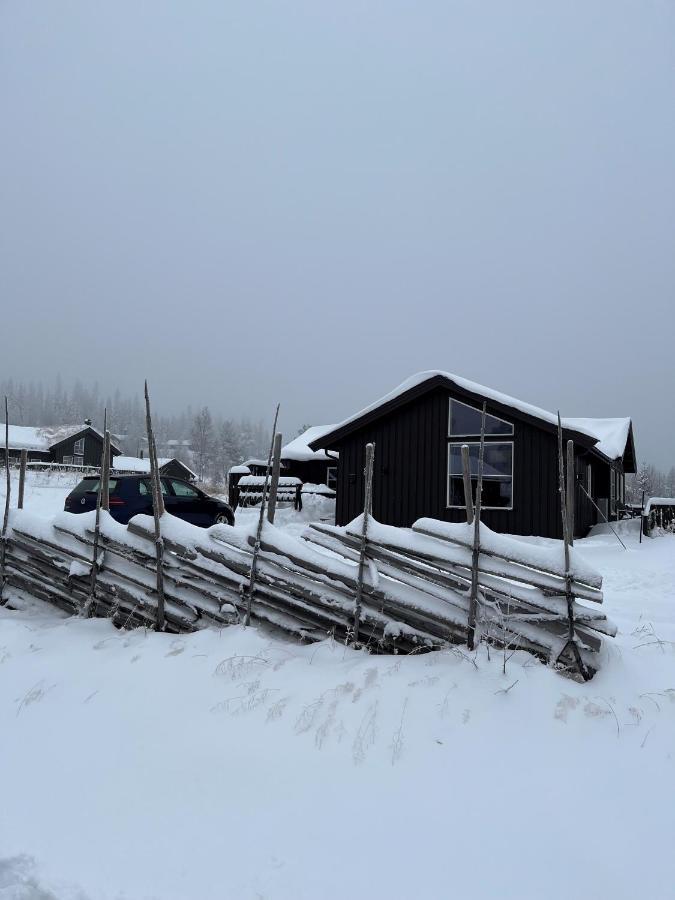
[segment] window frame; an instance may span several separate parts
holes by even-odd
[[[326,486],[332,490],[336,491],[337,487],[337,473],[338,469],[337,465],[335,466],[328,466],[326,469]],[[331,479],[331,474],[329,473],[333,473],[333,487],[330,483]]]
[[[449,397],[448,410],[448,425],[447,436],[449,440],[453,440],[457,438],[480,438],[480,430],[476,433],[452,433],[452,404],[456,403],[469,409],[477,413],[481,418],[482,414],[482,410],[468,403]],[[510,428],[510,431],[504,434],[485,434],[486,439],[501,439],[515,436],[514,424],[486,411],[486,419],[490,417],[502,423]]]
[[[85,438],[83,437],[74,442],[73,447],[73,457],[80,456],[84,456],[85,446]]]
[[[504,512],[513,511],[514,507],[515,483],[514,465],[515,447],[515,440],[500,440],[495,439],[484,442],[484,446],[499,445],[511,445],[511,472],[510,477],[511,485],[511,497],[509,506],[488,506],[481,504],[481,511],[500,511]],[[450,455],[452,446],[469,446],[474,445],[480,447],[480,440],[476,441],[458,441],[453,438],[447,440],[446,477],[446,509],[466,510],[466,504],[456,505],[450,503],[450,478],[463,478],[462,474],[458,475],[450,473]],[[505,481],[509,476],[487,476],[483,473],[483,481]],[[471,479],[477,482],[478,474],[471,475]]]

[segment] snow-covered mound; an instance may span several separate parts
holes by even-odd
[[[625,552],[611,533],[577,543],[585,558],[603,574],[606,611],[621,628],[600,671],[589,685],[564,680],[523,653],[469,655],[465,648],[409,657],[373,657],[330,642],[308,646],[289,644],[237,626],[184,636],[116,631],[104,620],[67,619],[35,602],[20,613],[0,609],[0,897],[60,900],[223,900],[340,900],[344,897],[439,900],[449,897],[563,900],[573,884],[582,898],[672,897],[673,759],[675,723],[675,537],[638,541],[629,535]]]

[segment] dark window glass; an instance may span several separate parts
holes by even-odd
[[[482,499],[482,508],[511,508],[512,502],[513,442],[494,442],[484,444],[484,453]],[[448,447],[448,506],[465,508],[462,471],[461,443],[450,443]],[[473,498],[475,502],[479,464],[480,443],[468,443]]]
[[[484,478],[482,486],[482,508],[510,508],[512,504],[512,479],[488,479]],[[448,506],[465,508],[463,478],[458,476],[449,476],[449,491]],[[475,504],[477,485],[477,477],[471,477],[473,500]]]
[[[455,400],[450,400],[449,429],[449,436],[480,436],[481,430],[482,411]],[[485,422],[485,435],[513,435],[513,425],[488,413]]]
[[[511,477],[512,469],[513,443],[485,443],[484,447],[483,478],[505,476]],[[462,443],[449,444],[449,475],[463,475],[461,450]],[[480,444],[473,443],[468,444],[470,469],[472,475],[478,475],[479,464]]]
[[[100,489],[100,479],[97,477],[84,478],[72,493],[79,495],[86,493],[98,493]],[[117,487],[118,479],[109,479],[109,494],[113,494]]]
[[[337,485],[337,467],[327,467],[327,478],[326,482],[327,486],[333,490],[335,490]]]

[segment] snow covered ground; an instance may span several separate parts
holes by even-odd
[[[625,552],[611,534],[599,534],[577,543],[581,552],[603,573],[606,611],[620,626],[595,680],[584,686],[565,679],[520,652],[504,663],[500,653],[470,655],[463,649],[410,657],[370,657],[331,642],[301,647],[239,627],[179,637],[139,631],[121,634],[104,621],[71,620],[39,604],[20,613],[0,610],[0,899],[5,900],[130,900],[380,898],[569,898],[672,898],[675,878],[675,538],[670,535],[638,543],[636,528],[621,533],[629,548]]]

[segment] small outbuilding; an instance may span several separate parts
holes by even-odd
[[[197,478],[197,474],[181,461],[175,458],[159,458],[157,461],[161,475],[179,478],[191,482]],[[113,462],[112,471],[121,474],[141,474],[150,472],[150,460],[146,458],[122,456],[117,456]]]
[[[408,527],[421,516],[456,522],[466,518],[460,449],[464,443],[469,446],[474,497],[477,479],[483,401],[486,409],[482,520],[493,530],[507,533],[562,538],[562,527],[558,481],[557,415],[450,373],[434,370],[414,375],[385,396],[340,423],[311,436],[309,448],[338,453],[336,523],[343,526],[362,512],[364,500],[364,456],[366,443],[375,442],[373,516],[382,523]],[[631,418],[566,418],[562,420],[564,441],[573,440],[576,487],[575,498],[575,536],[584,536],[595,523],[617,517],[625,500],[625,474],[637,471]]]
[[[314,438],[327,432],[332,426],[313,426],[286,444],[281,447],[281,471],[284,477],[298,478],[303,484],[325,485],[332,490],[335,490],[337,479],[338,456],[321,449],[312,449],[309,445]],[[249,459],[243,464],[253,476],[263,476],[267,470],[267,460],[259,459]]]

